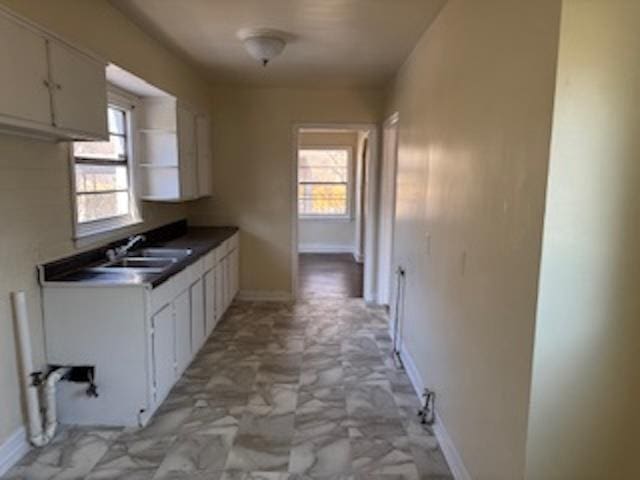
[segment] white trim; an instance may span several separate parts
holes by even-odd
[[[394,241],[396,214],[396,186],[400,131],[399,126],[399,113],[395,112],[383,123],[380,162],[380,191],[378,245],[378,257],[377,286],[378,303],[387,304],[392,300],[392,289],[391,285],[394,268]],[[395,130],[393,152],[389,155],[387,131]]]
[[[238,301],[253,301],[276,302],[288,302],[293,300],[292,292],[280,291],[256,290],[241,290],[236,297]]]
[[[433,430],[455,480],[472,480],[454,443],[450,436],[442,419],[436,412],[436,420],[433,426]],[[417,395],[420,401],[425,387],[424,381],[421,377],[414,361],[403,342],[400,348],[400,356],[406,372]]]
[[[346,253],[350,254],[354,254],[354,245],[337,245],[317,243],[312,244],[300,244],[298,247],[298,253],[324,253],[331,254],[329,253],[339,254]]]
[[[26,428],[23,426],[18,428],[15,432],[8,437],[0,447],[0,477],[6,473],[26,454],[30,451],[31,447],[27,439]]]
[[[291,290],[293,299],[297,298],[298,254],[298,192],[298,134],[301,129],[356,130],[364,130],[369,134],[367,175],[363,180],[367,185],[367,204],[365,232],[364,273],[364,302],[376,303],[377,297],[376,281],[377,273],[377,257],[378,206],[379,134],[379,127],[373,123],[342,123],[338,122],[330,123],[292,123],[291,152],[291,176],[292,180],[290,185],[291,213]]]

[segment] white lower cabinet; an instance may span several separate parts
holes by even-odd
[[[175,381],[176,377],[175,366],[175,343],[173,306],[168,304],[152,317],[152,351],[153,373],[153,398],[156,403],[160,403],[167,395]]]
[[[175,362],[175,370],[178,378],[182,374],[190,362],[192,357],[191,340],[191,309],[190,290],[188,289],[178,295],[173,302],[175,319],[175,343],[176,347]]]
[[[215,267],[207,271],[203,279],[204,283],[205,311],[205,336],[208,337],[213,330],[217,322],[216,312],[215,297],[216,290],[215,289]]]
[[[191,295],[191,345],[192,355],[195,355],[201,348],[206,338],[205,333],[205,302],[203,286],[204,279],[199,279],[190,287]]]
[[[218,262],[214,267],[215,279],[215,303],[216,319],[216,323],[220,320],[225,310],[224,292],[225,278],[224,271],[224,267],[222,262]]]
[[[47,362],[51,364],[95,367],[99,398],[90,398],[85,395],[86,385],[63,382],[59,383],[58,404],[60,422],[67,424],[129,426],[145,425],[201,348],[237,292],[238,239],[237,234],[155,288],[148,285],[110,286],[83,286],[46,284],[43,288],[44,322],[46,333]]]

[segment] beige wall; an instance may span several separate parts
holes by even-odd
[[[293,131],[297,123],[361,123],[378,122],[381,114],[382,92],[374,91],[223,87],[214,87],[212,93],[213,138],[214,148],[214,197],[210,200],[201,200],[192,206],[190,218],[195,223],[211,225],[234,224],[241,228],[241,289],[247,291],[290,293],[292,288],[291,267],[292,254],[298,246],[292,244],[292,218],[294,195],[292,188],[292,175],[295,167]]]
[[[35,360],[39,364],[44,361],[42,322],[40,312],[40,300],[35,268],[38,264],[73,252],[71,211],[67,145],[42,142],[14,136],[0,135],[0,259],[0,444],[23,423],[17,374],[15,342],[9,292],[22,289],[27,291]],[[134,72],[163,88],[196,103],[208,106],[208,88],[195,71],[144,34],[104,0],[63,0],[49,1],[27,0],[2,0],[3,4],[82,47],[88,48]],[[166,206],[145,204],[143,212],[146,223],[135,230],[141,230],[186,216],[186,206]]]
[[[403,339],[424,383],[437,393],[437,410],[471,477],[477,480],[514,480],[524,477],[529,390],[538,272],[554,91],[560,9],[560,0],[517,1],[509,0],[450,0],[417,46],[395,82],[387,112],[400,111],[395,263],[408,269]]]
[[[558,77],[538,308],[527,460],[527,479],[534,480],[640,478],[640,466],[636,454],[639,450],[640,415],[638,411],[640,380],[638,365],[640,338],[640,187],[640,30],[640,3],[635,0],[564,0]]]
[[[302,219],[298,221],[298,247],[306,251],[310,248],[331,249],[346,249],[350,252],[354,252],[356,239],[355,198],[356,192],[355,183],[356,163],[358,159],[358,134],[356,130],[351,132],[303,132],[299,134],[298,140],[300,147],[328,147],[343,146],[351,149],[351,213],[352,217],[348,220],[341,219],[337,220],[323,219]]]

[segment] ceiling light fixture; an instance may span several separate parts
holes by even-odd
[[[243,42],[246,49],[250,55],[260,62],[266,67],[269,62],[275,57],[282,53],[286,45],[285,35],[278,31],[269,29],[255,29],[251,30],[242,30],[238,32],[238,36]]]

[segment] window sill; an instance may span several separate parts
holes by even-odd
[[[118,234],[125,230],[134,226],[142,224],[143,220],[140,218],[125,217],[120,219],[114,219],[110,221],[101,222],[95,225],[77,225],[74,240],[76,247],[80,248],[110,240],[115,240]]]
[[[339,222],[348,223],[354,220],[352,217],[348,216],[299,216],[298,219],[300,221],[305,221],[328,222]]]

